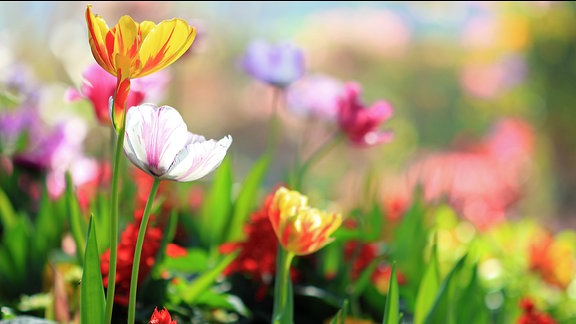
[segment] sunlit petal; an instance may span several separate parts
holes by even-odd
[[[168,106],[158,107],[152,104],[144,104],[129,109],[126,120],[126,136],[124,144],[124,149],[128,157],[133,163],[146,172],[157,177],[162,177],[170,167],[175,159],[177,154],[183,149],[187,141],[187,128],[181,116],[176,109]]]
[[[201,136],[189,133],[189,141],[185,148],[177,155],[173,165],[163,178],[181,181],[192,181],[203,177],[220,165],[226,154],[227,150],[230,146],[232,142],[232,137],[228,135],[218,141],[212,140],[206,140]]]
[[[159,70],[169,65],[175,61],[188,50],[194,40],[196,33],[196,29],[188,25],[184,20],[178,19],[171,20],[162,22],[148,32],[146,36],[143,40],[139,51],[140,65],[136,67],[133,77],[141,77]]]

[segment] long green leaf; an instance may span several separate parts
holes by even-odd
[[[5,231],[10,229],[16,222],[16,214],[14,210],[10,201],[2,189],[0,187],[0,220],[5,227]]]
[[[437,245],[435,239],[434,244],[433,243],[430,263],[425,271],[425,273],[419,287],[415,305],[414,318],[414,323],[419,324],[423,323],[426,316],[434,303],[435,299],[440,287],[440,278],[439,267],[437,257]]]
[[[71,178],[70,173],[66,172],[66,189],[65,193],[66,197],[66,201],[68,208],[67,212],[69,217],[69,221],[73,238],[74,238],[77,248],[77,254],[78,262],[81,263],[84,258],[84,243],[86,239],[84,235],[85,224],[80,211],[76,196],[73,191],[73,186]]]
[[[342,305],[342,307],[336,314],[332,319],[330,322],[330,324],[345,324],[346,322],[347,313],[348,303],[348,299],[345,299]]]
[[[232,166],[230,157],[227,156],[215,171],[211,189],[208,194],[202,205],[200,215],[200,228],[198,232],[200,240],[206,246],[213,247],[223,242],[225,226],[229,219],[232,206]]]
[[[397,264],[393,263],[392,268],[387,298],[386,299],[386,304],[382,324],[398,324],[400,320],[399,303],[399,292],[398,281],[396,275],[396,265]]]
[[[268,169],[271,159],[269,154],[264,154],[255,164],[252,168],[244,181],[241,189],[235,202],[233,214],[231,221],[229,222],[226,241],[237,241],[243,239],[243,226],[255,205],[255,200],[262,181]]]
[[[192,284],[188,286],[186,291],[182,297],[187,303],[191,304],[195,302],[199,296],[211,286],[226,267],[234,260],[238,253],[232,253],[222,258],[218,264],[214,267],[208,270],[194,280]]]
[[[81,323],[86,324],[99,324],[104,323],[105,311],[105,298],[100,267],[100,260],[97,243],[96,230],[93,217],[92,215],[89,222],[87,239],[81,286],[81,303],[80,307]]]
[[[448,324],[455,323],[455,307],[458,299],[455,295],[457,291],[456,283],[456,279],[459,273],[464,266],[467,255],[464,255],[451,270],[447,276],[442,282],[439,290],[433,305],[426,317],[424,323],[428,324],[441,323],[446,323]]]

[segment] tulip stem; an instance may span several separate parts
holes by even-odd
[[[114,299],[116,279],[117,257],[118,235],[118,194],[119,172],[122,155],[124,138],[125,136],[124,125],[119,131],[115,148],[113,167],[112,184],[111,194],[110,213],[111,222],[110,223],[110,256],[108,276],[108,282],[106,302],[106,323],[112,323],[112,314]]]
[[[290,269],[291,263],[295,255],[294,253],[284,250],[281,245],[279,245],[277,259],[277,263],[274,302],[274,306],[272,319],[274,324],[293,324],[293,313],[292,286],[290,278]]]
[[[279,117],[279,110],[280,102],[282,97],[283,91],[281,88],[273,87],[272,104],[272,114],[270,118],[269,125],[269,130],[270,128],[267,146],[267,152],[274,152],[274,150],[278,144],[280,130]]]
[[[296,176],[294,180],[293,186],[292,186],[294,190],[301,190],[302,182],[306,173],[311,166],[338,144],[342,141],[345,137],[343,133],[337,133],[331,136],[330,136],[328,140],[317,148],[310,156],[299,168],[296,173]]]
[[[149,219],[152,204],[159,187],[160,179],[154,177],[154,180],[144,211],[139,230],[134,253],[134,259],[132,265],[132,269],[130,287],[128,317],[128,323],[134,323],[135,317],[135,309],[137,290],[138,277],[141,254],[147,226]]]

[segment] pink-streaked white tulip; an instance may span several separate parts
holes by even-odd
[[[219,166],[232,142],[232,137],[228,135],[217,141],[212,139],[208,140],[201,136],[189,132],[185,123],[177,110],[169,106],[158,106],[148,103],[130,108],[127,113],[126,120],[125,139],[123,147],[128,159],[144,172],[160,179],[173,180],[183,182],[192,181],[203,177]]]

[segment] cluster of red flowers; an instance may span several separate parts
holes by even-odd
[[[518,318],[517,324],[554,324],[557,322],[551,317],[545,313],[540,312],[536,310],[534,303],[530,298],[523,298],[520,302],[520,306],[523,311],[522,315]]]
[[[268,217],[268,211],[275,194],[269,194],[266,198],[263,206],[258,210],[251,214],[250,221],[245,225],[244,232],[246,236],[246,240],[242,242],[227,243],[220,246],[220,253],[229,253],[240,248],[240,252],[233,262],[223,271],[226,276],[235,273],[242,273],[252,280],[262,283],[263,285],[258,297],[262,297],[266,287],[271,282],[276,270],[276,259],[278,248],[278,240]]]
[[[120,305],[127,306],[129,301],[130,283],[134,254],[140,223],[137,221],[129,224],[122,233],[118,247],[118,252],[116,282],[115,302]],[[161,228],[148,227],[145,235],[145,239],[146,244],[143,245],[138,276],[138,283],[141,283],[148,274],[154,264],[156,255],[160,247],[163,235]],[[103,285],[108,288],[108,281],[110,257],[110,251],[109,249],[101,255],[101,270],[103,277]]]

